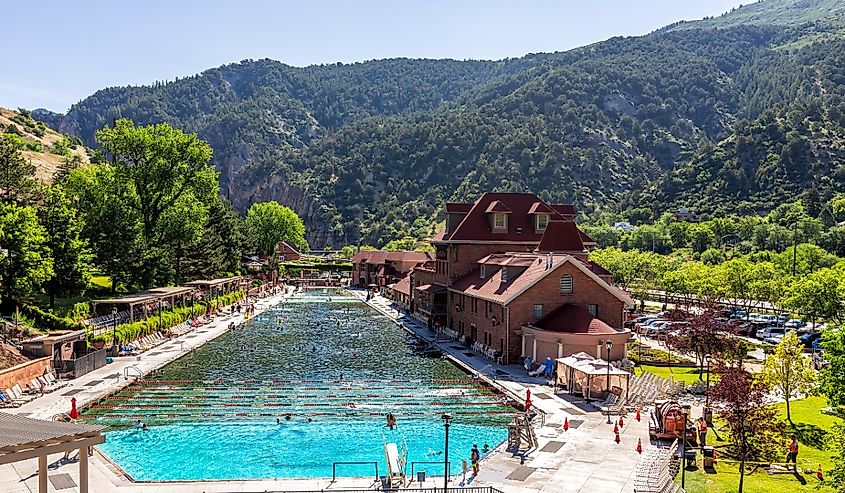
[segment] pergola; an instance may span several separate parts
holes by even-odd
[[[101,304],[117,306],[125,306],[129,314],[130,321],[134,322],[136,308],[140,306],[143,310],[144,318],[148,317],[148,306],[154,302],[163,301],[167,301],[171,306],[175,305],[177,301],[181,301],[181,306],[186,306],[185,299],[194,292],[196,288],[191,286],[178,286],[176,287],[166,287],[156,288],[118,298],[94,300],[92,302],[95,313],[97,305]]]
[[[68,452],[74,450],[79,450],[79,493],[88,493],[88,447],[104,443],[106,437],[101,433],[102,427],[86,424],[43,421],[0,412],[0,464],[8,464],[38,457],[39,493],[47,493],[47,455]]]
[[[233,276],[235,277],[230,277],[207,280],[197,280],[185,283],[186,286],[190,286],[194,288],[198,288],[205,292],[212,292],[220,294],[226,294],[235,290],[242,278],[241,276]]]

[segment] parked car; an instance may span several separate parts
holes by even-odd
[[[656,317],[651,317],[646,320],[636,325],[637,332],[643,335],[647,334],[650,325],[654,323],[660,321],[664,321]]]
[[[816,333],[811,332],[805,333],[799,336],[799,340],[802,342],[805,348],[813,348],[818,345],[821,338],[821,333],[815,332]]]
[[[764,340],[771,337],[775,335],[780,335],[781,337],[786,333],[786,328],[780,327],[769,326],[764,328],[757,331],[755,335],[757,339]]]
[[[785,321],[784,326],[788,328],[793,328],[797,329],[802,327],[806,324],[802,321],[804,320],[796,319],[790,319],[790,320]]]
[[[781,342],[784,336],[784,334],[773,334],[773,335],[764,339],[763,342],[768,344],[777,345]]]
[[[623,323],[623,327],[626,328],[632,329],[636,327],[636,325],[644,322],[653,318],[654,317],[648,316],[641,316],[628,320]]]
[[[774,315],[760,315],[757,317],[757,321],[773,325],[779,325],[778,322],[778,317]]]
[[[647,326],[646,337],[656,337],[664,331],[665,329],[671,322],[666,320],[656,320]]]

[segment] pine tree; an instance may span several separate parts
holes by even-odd
[[[35,177],[35,166],[24,159],[20,152],[20,145],[11,139],[0,136],[0,199],[8,203],[13,202],[23,204],[30,202],[35,197],[39,185]]]

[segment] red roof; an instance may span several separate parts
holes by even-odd
[[[633,304],[633,300],[623,291],[603,280],[590,270],[587,264],[571,254],[551,253],[552,268],[545,267],[549,255],[537,253],[509,253],[491,255],[481,260],[489,260],[494,256],[497,264],[493,265],[485,265],[488,275],[485,279],[480,279],[480,267],[475,269],[465,276],[452,283],[449,289],[466,295],[499,303],[506,304],[516,298],[547,275],[553,273],[565,263],[570,262],[590,277],[603,288],[629,306]],[[501,276],[501,268],[496,268],[497,265],[508,267],[508,281],[503,283]],[[513,258],[514,265],[510,265],[501,259],[505,256]],[[520,265],[524,259],[532,259],[530,266]]]
[[[540,242],[537,250],[541,252],[583,252],[585,249],[581,239],[580,232],[573,221],[568,221],[554,220],[549,222]]]
[[[489,204],[485,212],[488,213],[498,212],[499,213],[509,213],[514,212],[509,208],[502,202],[497,199]]]
[[[473,205],[472,203],[445,203],[446,214],[459,214],[463,213],[464,214],[468,213],[471,209]]]
[[[534,206],[537,202],[547,206],[535,194],[525,193],[486,193],[477,199],[461,222],[450,233],[443,236],[442,241],[482,241],[539,243],[542,235],[535,232],[534,216],[529,213],[533,208],[537,210],[541,205]],[[492,212],[509,212],[507,233],[493,233],[488,214]],[[575,213],[572,206],[548,206],[553,208],[556,212],[552,214],[551,219],[563,220],[561,210],[570,215]]]
[[[406,295],[406,296],[410,296],[410,276],[406,276],[401,279],[393,286],[393,290]]]
[[[594,317],[584,308],[571,304],[564,304],[553,310],[531,325],[540,329],[552,332],[565,333],[607,335],[619,334],[620,333],[606,323]]]
[[[580,237],[581,235],[581,240],[584,245],[596,245],[596,242],[586,234],[582,231],[579,228]]]
[[[567,216],[574,216],[575,214],[574,206],[570,204],[555,204],[550,206],[557,212],[562,215]]]
[[[548,205],[543,202],[537,201],[539,202],[534,202],[528,212],[528,214],[554,214],[557,212]]]
[[[352,258],[352,263],[359,263],[363,261],[370,264],[383,264],[388,261],[393,262],[410,262],[423,263],[433,259],[433,254],[429,252],[416,252],[394,251],[363,251],[355,254]]]

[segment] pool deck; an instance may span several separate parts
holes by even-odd
[[[533,405],[544,412],[544,424],[536,429],[539,447],[522,458],[513,456],[500,446],[483,459],[479,476],[465,482],[461,476],[455,476],[451,486],[492,486],[508,493],[550,492],[633,493],[633,474],[640,457],[635,448],[640,438],[644,448],[649,447],[647,415],[639,423],[630,416],[620,431],[621,443],[614,443],[613,426],[606,424],[606,417],[593,410],[591,406],[577,399],[567,400],[555,395],[543,379],[529,377],[519,365],[496,365],[451,341],[437,341],[445,355],[460,365],[482,374],[482,378],[518,398],[523,398],[527,389],[531,389]],[[242,315],[220,319],[198,330],[168,342],[136,358],[119,358],[112,364],[74,380],[70,386],[36,399],[12,412],[34,418],[49,419],[57,413],[69,412],[71,394],[82,407],[93,403],[131,382],[124,378],[124,371],[133,366],[146,373],[161,367],[226,332],[229,322],[243,323]],[[283,479],[149,483],[130,481],[109,461],[96,452],[90,462],[89,486],[91,492],[146,493],[255,492],[287,490],[325,490],[349,488],[376,488],[372,478],[343,478],[334,483],[327,479]],[[0,493],[32,493],[38,491],[37,458],[8,465],[0,465]],[[389,300],[376,295],[369,305],[419,337],[434,341],[435,335],[421,324],[391,308]],[[73,453],[70,461],[63,461],[60,454],[48,457],[49,478],[67,475],[78,485],[78,467]],[[285,295],[278,295],[256,302],[256,314],[281,301]],[[411,483],[410,487],[442,487],[442,478],[429,477],[425,484]],[[78,492],[78,487],[56,489],[49,480],[48,491],[65,493]],[[562,425],[567,418],[571,429],[563,432]],[[364,299],[364,291],[353,291],[354,295]]]

